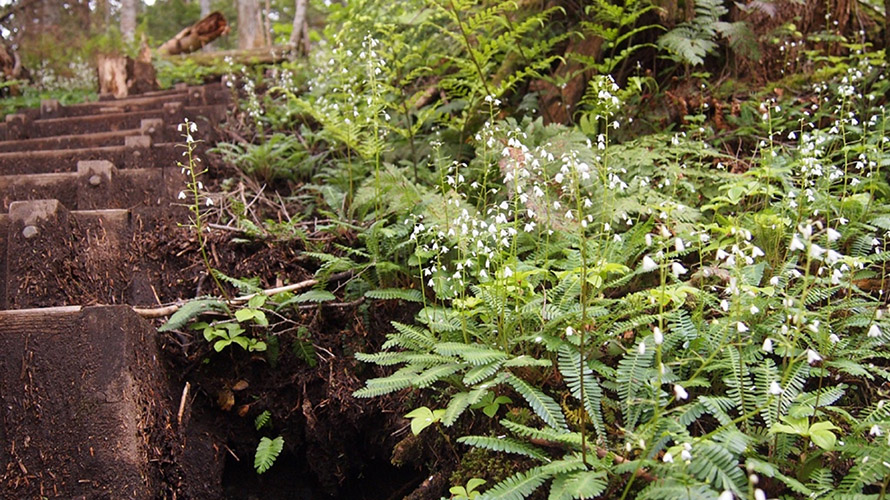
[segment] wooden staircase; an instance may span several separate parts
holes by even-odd
[[[129,306],[154,306],[169,285],[159,271],[174,256],[149,253],[140,243],[150,234],[159,239],[171,227],[187,220],[185,210],[174,203],[186,180],[177,164],[184,150],[178,126],[186,118],[197,123],[203,139],[212,144],[215,125],[225,120],[230,94],[220,83],[194,87],[184,86],[130,98],[67,106],[48,100],[35,109],[8,116],[0,126],[0,498],[209,498],[215,494],[214,478],[204,478],[205,489],[179,490],[176,483],[189,474],[188,453],[218,453],[205,443],[186,444],[178,394],[174,397],[159,359],[156,331]]]

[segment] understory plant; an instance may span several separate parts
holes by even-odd
[[[525,457],[529,467],[489,487],[480,498],[524,498],[547,483],[551,498],[763,498],[770,497],[881,498],[890,475],[887,396],[875,388],[888,380],[884,242],[888,229],[885,118],[882,107],[868,107],[867,67],[852,67],[833,88],[821,88],[819,104],[789,110],[774,101],[762,104],[762,140],[747,172],[730,175],[718,167],[729,160],[692,134],[666,134],[640,145],[610,143],[609,135],[620,127],[618,87],[595,79],[588,105],[597,132],[591,139],[574,130],[533,121],[491,120],[475,138],[476,153],[469,163],[439,159],[438,205],[413,212],[416,274],[426,293],[415,325],[397,323],[379,352],[356,355],[360,360],[396,370],[368,381],[355,395],[366,398],[411,388],[435,391],[441,408],[426,411],[447,428],[476,413],[471,409],[485,398],[507,395],[528,405],[534,417],[522,419],[507,413],[489,433],[459,437],[458,443]],[[809,125],[814,114],[832,119],[823,130]]]
[[[633,104],[656,86],[645,76],[627,78],[622,87],[606,74],[591,77],[571,126],[543,123],[530,84],[562,61],[553,51],[568,38],[559,8],[528,12],[512,2],[402,2],[383,5],[364,0],[334,12],[346,29],[329,35],[308,64],[324,77],[299,88],[283,83],[247,105],[269,143],[228,148],[251,171],[257,158],[275,175],[300,181],[299,197],[326,219],[331,244],[303,252],[317,263],[320,282],[342,272],[353,278],[339,293],[354,300],[397,300],[417,311],[412,321],[395,321],[380,349],[355,355],[379,371],[354,393],[358,398],[416,391],[417,407],[405,412],[414,433],[455,433],[458,454],[474,448],[509,457],[514,466],[505,478],[475,469],[450,489],[455,498],[522,499],[545,487],[549,498],[735,499],[796,498],[885,498],[890,475],[888,383],[887,236],[890,226],[884,63],[879,53],[827,58],[829,78],[789,99],[777,91],[741,105],[727,118],[744,137],[722,132],[702,90],[699,110],[685,110],[678,126],[642,136],[628,115]],[[697,2],[689,20],[663,35],[660,46],[685,64],[697,65],[737,28],[723,24],[724,2]],[[589,60],[586,67],[611,69],[645,44],[634,39],[651,3],[627,2],[579,28],[608,37],[609,60]],[[336,294],[318,289],[266,304],[276,310],[302,302],[333,302]],[[728,137],[738,140],[737,152],[727,154]],[[307,161],[311,168],[287,167],[290,161]]]

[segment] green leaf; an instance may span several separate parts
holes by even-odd
[[[523,380],[512,374],[510,374],[505,380],[528,402],[532,409],[545,423],[554,428],[568,431],[564,416],[558,403],[552,398]]]
[[[247,308],[243,308],[245,309],[240,309],[235,312],[235,317],[238,322],[245,322],[255,317],[257,311]]]
[[[840,430],[833,423],[826,421],[824,422],[817,422],[810,426],[809,431],[809,435],[814,444],[825,450],[829,450],[833,449],[837,439],[836,435],[831,430]]]
[[[427,407],[423,406],[412,411],[405,415],[405,417],[411,419],[411,427],[412,433],[416,436],[426,428],[436,422],[440,421],[446,410],[431,410]]]
[[[278,308],[293,304],[300,304],[309,302],[319,303],[336,300],[336,296],[330,292],[325,290],[309,290],[309,291],[299,294],[283,302],[279,306]]]
[[[548,500],[569,500],[594,498],[600,495],[606,488],[607,484],[604,471],[579,471],[573,473],[557,476],[554,480],[552,484]]]
[[[374,299],[385,300],[402,300],[410,302],[423,302],[423,295],[419,290],[409,289],[387,288],[389,289],[381,289],[366,291],[365,297]]]
[[[167,322],[158,329],[159,333],[183,328],[188,322],[209,311],[226,311],[226,303],[218,299],[195,299],[184,304],[171,316]]]
[[[256,417],[254,422],[256,430],[261,430],[264,426],[268,425],[271,419],[271,414],[269,410],[265,410]]]
[[[260,439],[255,455],[254,466],[258,474],[262,474],[272,466],[282,450],[284,443],[284,438],[280,436],[270,440],[267,436]]]

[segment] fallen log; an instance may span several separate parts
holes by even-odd
[[[175,61],[181,57],[186,58],[197,65],[210,66],[216,65],[228,59],[232,64],[240,65],[273,64],[287,60],[291,49],[286,46],[273,46],[253,49],[239,50],[232,50],[208,52],[202,52],[172,57],[167,56],[167,59]]]
[[[217,38],[228,33],[230,29],[224,16],[219,12],[213,12],[193,25],[186,28],[181,31],[174,37],[163,44],[158,49],[159,53],[165,55],[172,55],[185,54],[197,51],[213,41]]]

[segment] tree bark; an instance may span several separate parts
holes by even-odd
[[[208,16],[211,12],[211,0],[200,0],[200,15],[202,19]]]
[[[294,21],[293,22],[293,28],[290,39],[290,43],[298,54],[307,54],[309,50],[308,25],[307,20],[307,8],[308,0],[296,0]]]
[[[161,54],[172,55],[190,53],[200,49],[220,36],[227,34],[229,31],[229,27],[223,15],[219,12],[214,12],[193,25],[184,29],[171,39],[160,46],[158,50]]]
[[[243,50],[261,47],[264,45],[264,41],[262,31],[262,25],[260,21],[260,12],[258,0],[238,0],[238,48]]]
[[[884,43],[885,59],[890,55],[890,0],[884,0],[885,13],[884,24]]]
[[[136,0],[121,0],[120,21],[120,29],[122,37],[125,41],[130,42],[134,39],[136,28]]]

